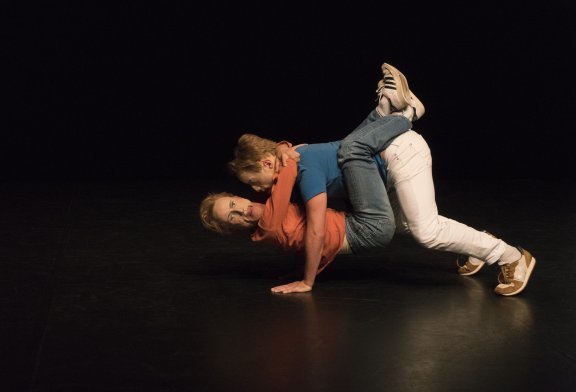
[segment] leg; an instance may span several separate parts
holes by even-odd
[[[396,229],[395,233],[400,234],[407,235],[411,235],[411,233],[408,225],[407,220],[401,208],[395,189],[387,185],[388,190],[388,194],[391,206],[395,217]]]
[[[338,154],[338,161],[348,193],[353,213],[347,220],[346,228],[351,248],[357,253],[361,250],[385,247],[392,238],[395,228],[394,218],[385,186],[382,182],[378,167],[374,161],[374,156],[386,148],[395,137],[410,129],[412,119],[416,120],[424,114],[424,106],[410,91],[405,76],[394,67],[384,63],[383,68],[384,77],[378,85],[378,105],[358,127],[342,141]],[[405,108],[409,111],[388,116],[392,110],[399,110]]]
[[[379,114],[377,110],[372,110],[365,119],[361,122],[359,126],[356,127],[354,131],[349,134],[348,136],[350,136],[356,132],[363,128],[369,124],[376,121],[383,117],[383,116]]]
[[[429,147],[423,138],[414,131],[409,131],[395,139],[388,149],[381,154],[388,167],[388,185],[394,188],[407,227],[419,243],[427,248],[448,251],[475,257],[489,264],[497,262],[501,265],[500,283],[495,290],[497,294],[508,296],[515,295],[523,291],[533,271],[536,261],[529,252],[519,247],[515,248],[485,232],[479,231],[456,221],[438,215],[432,177],[432,161]]]
[[[476,230],[459,222],[440,216],[437,209],[432,174],[432,158],[427,144],[423,138],[414,131],[410,131],[394,140],[390,147],[382,153],[389,170],[389,185],[393,187],[405,220],[404,224],[412,234],[417,242],[427,248],[452,252],[476,257],[491,264],[499,260],[506,248],[504,241],[495,238],[484,232]]]
[[[338,153],[339,163],[351,204],[352,212],[346,221],[346,232],[350,246],[355,253],[386,247],[392,238],[395,228],[394,216],[389,201],[385,185],[381,177],[374,156],[388,145],[396,136],[405,132],[410,128],[411,124],[404,116],[392,116],[380,117],[374,110],[361,125],[343,140]]]

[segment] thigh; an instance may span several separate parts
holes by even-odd
[[[431,152],[428,145],[422,136],[411,130],[396,137],[390,144],[381,154],[386,164],[389,181],[389,185],[393,187],[402,182],[408,180],[426,170],[431,169],[432,165],[432,161]]]
[[[395,190],[404,220],[412,233],[416,234],[434,227],[438,220],[438,211],[435,199],[435,193],[431,169],[429,168],[420,172],[409,179],[400,182],[395,185]]]
[[[395,139],[391,145],[384,152],[384,158],[386,162],[389,179],[388,183],[389,187],[394,189],[395,197],[402,213],[402,219],[412,232],[428,227],[439,218],[435,197],[435,192],[432,174],[432,161],[429,147],[423,138],[414,131],[410,131]]]
[[[396,193],[395,189],[390,188],[389,194],[389,198],[392,209],[394,214],[396,227],[395,230],[396,233],[409,234],[410,230],[407,221],[405,217],[398,199],[398,195]]]

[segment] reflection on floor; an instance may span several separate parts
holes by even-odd
[[[475,277],[457,277],[453,254],[423,250],[406,237],[396,237],[389,249],[376,257],[340,256],[319,278],[313,293],[294,295],[271,295],[268,288],[283,282],[293,266],[292,257],[277,250],[250,243],[246,236],[218,237],[202,229],[197,218],[198,203],[208,191],[246,192],[221,182],[168,181],[148,182],[4,183],[0,192],[0,267],[1,391],[380,391],[576,391],[576,212],[574,184],[556,184],[521,181],[464,183],[451,180],[437,185],[437,199],[441,213],[530,249],[538,261],[532,282],[521,296],[506,298],[493,295],[498,268],[485,268]]]

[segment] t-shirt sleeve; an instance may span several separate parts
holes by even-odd
[[[300,191],[303,202],[305,203],[317,195],[326,192],[326,181],[325,176],[321,173],[315,170],[310,169],[306,169],[302,171],[299,183]]]

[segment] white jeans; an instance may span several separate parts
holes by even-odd
[[[453,220],[439,215],[435,199],[435,194],[432,176],[432,159],[430,149],[422,136],[414,131],[410,130],[395,138],[389,147],[381,152],[381,156],[386,163],[388,172],[387,187],[396,222],[396,231],[402,233],[411,233],[417,242],[426,248],[447,251],[472,256],[485,261],[489,264],[496,262],[501,256],[506,248],[506,243],[485,233]]]

